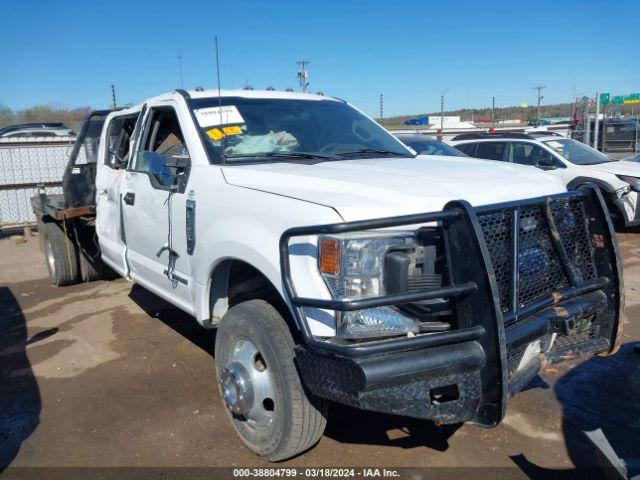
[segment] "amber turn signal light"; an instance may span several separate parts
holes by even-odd
[[[340,257],[339,246],[339,242],[334,239],[321,239],[320,258],[320,263],[321,271],[328,274],[335,275],[339,274],[339,261]]]

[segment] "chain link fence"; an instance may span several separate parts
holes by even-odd
[[[585,97],[576,104],[576,121],[571,130],[571,137],[593,147],[595,143],[597,125],[597,146],[599,151],[616,158],[623,158],[640,152],[640,112],[624,116],[609,116],[603,115],[596,121],[590,100]],[[640,104],[637,109],[640,110]]]
[[[6,229],[35,223],[35,217],[31,208],[30,197],[37,195],[37,185],[45,184],[48,194],[62,193],[62,179],[70,150],[75,138],[71,137],[61,137],[53,141],[49,138],[12,138],[0,139],[0,229]]]

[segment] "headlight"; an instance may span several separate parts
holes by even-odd
[[[636,177],[617,175],[618,178],[629,185],[631,189],[635,191],[640,192],[640,178]]]
[[[416,245],[415,235],[411,232],[378,233],[369,232],[330,236],[322,236],[319,240],[319,268],[333,298],[337,300],[348,300],[385,295],[384,276],[386,254],[390,249],[411,247]],[[368,309],[338,314],[338,335],[344,338],[360,338],[395,335],[418,331],[417,323],[388,306]]]

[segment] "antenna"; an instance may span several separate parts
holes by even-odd
[[[308,79],[309,75],[307,68],[310,62],[303,58],[296,63],[300,66],[300,70],[298,72],[298,76],[300,88],[301,92],[305,93],[309,85]]]
[[[220,70],[219,55],[218,38],[216,35],[215,38],[216,64],[217,76],[218,100],[219,105],[219,109],[220,121],[222,125],[222,110],[221,89]],[[223,165],[225,162],[226,137],[226,136],[223,134],[222,141],[222,151],[221,158]]]
[[[181,89],[183,89],[184,88],[183,81],[182,59],[182,53],[179,53],[178,56],[179,67],[180,81]]]

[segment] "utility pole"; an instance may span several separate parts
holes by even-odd
[[[440,119],[440,129],[443,130],[444,116],[444,108],[445,96],[448,91],[453,87],[451,86],[441,92],[440,103],[440,114],[441,112]]]
[[[180,80],[180,86],[182,90],[184,88],[183,83],[183,79],[182,60],[182,55],[180,52],[178,55],[179,68]]]
[[[383,116],[383,95],[381,92],[380,97],[380,120],[382,121],[384,117]]]
[[[494,126],[495,122],[495,97],[492,97],[491,117],[491,123],[492,127]]]
[[[544,97],[542,96],[541,91],[546,88],[546,86],[540,85],[533,87],[533,89],[538,91],[537,92],[537,120],[539,121],[541,117],[540,112],[541,101]]]
[[[309,85],[308,79],[309,75],[307,68],[310,62],[303,58],[297,62],[300,68],[297,74],[299,79],[300,91],[304,93]]]
[[[112,105],[113,109],[117,108],[116,95],[115,91],[115,87],[112,83],[111,85],[112,101]]]

